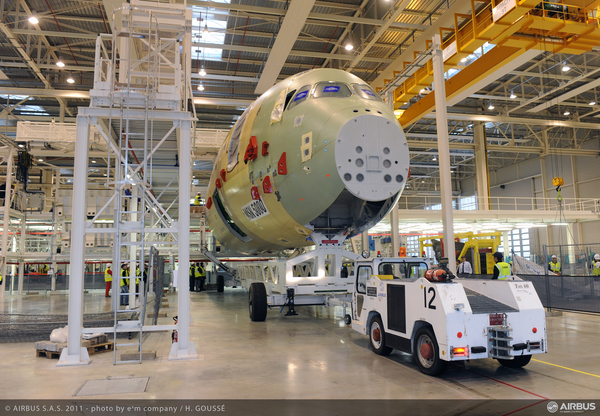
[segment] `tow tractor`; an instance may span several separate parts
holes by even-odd
[[[441,269],[431,270],[424,259],[408,258],[396,258],[386,259],[377,258],[368,260],[356,260],[356,271],[355,289],[353,293],[351,325],[354,330],[369,335],[372,348],[378,355],[388,355],[395,349],[414,354],[419,368],[424,374],[437,375],[443,373],[450,361],[462,361],[489,358],[497,359],[504,366],[518,368],[527,365],[533,355],[547,353],[547,342],[545,312],[532,283],[513,276],[508,280],[453,279],[449,271]]]
[[[387,355],[394,349],[414,354],[420,371],[429,375],[441,375],[449,362],[489,358],[495,358],[504,366],[515,368],[526,366],[533,355],[547,352],[545,312],[532,283],[513,276],[508,281],[454,278],[446,269],[430,269],[427,259],[420,258],[363,258],[340,247],[327,247],[318,249],[292,259],[263,262],[237,262],[224,285],[246,287],[249,292],[249,314],[252,321],[265,321],[269,307],[288,308],[286,315],[296,315],[295,306],[304,305],[344,306],[345,322],[358,332],[369,335],[372,348],[376,354]],[[347,304],[351,304],[351,314],[346,314]]]

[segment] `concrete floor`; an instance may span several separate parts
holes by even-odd
[[[377,356],[369,348],[368,337],[355,332],[343,324],[341,308],[301,307],[297,317],[286,317],[274,309],[269,311],[266,322],[254,323],[249,320],[247,310],[247,293],[242,289],[226,289],[225,293],[207,292],[191,294],[192,320],[190,334],[200,356],[199,360],[167,361],[171,343],[171,333],[151,333],[144,342],[144,350],[156,350],[158,359],[137,364],[114,365],[112,352],[91,355],[92,361],[88,366],[56,367],[57,359],[36,358],[33,343],[0,344],[1,369],[0,399],[68,399],[73,397],[86,380],[98,380],[113,376],[151,377],[145,393],[96,396],[92,399],[308,399],[499,399],[556,400],[600,398],[600,351],[596,347],[600,325],[600,316],[569,313],[547,318],[549,354],[536,356],[526,368],[517,370],[502,367],[494,360],[482,360],[461,364],[451,364],[443,377],[429,377],[419,371],[409,355],[395,351],[388,357]],[[67,312],[67,296],[63,295],[7,296],[3,302],[3,313],[47,314]],[[98,291],[85,296],[85,312],[108,311],[109,301]],[[167,318],[161,318],[167,324],[176,313],[176,296],[171,293]]]

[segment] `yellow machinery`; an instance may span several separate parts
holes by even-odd
[[[472,265],[474,274],[493,274],[494,261],[493,260],[493,255],[501,244],[502,232],[481,233],[475,234],[472,232],[466,232],[464,233],[456,233],[454,238],[467,240],[464,244],[460,254],[456,257],[460,259],[464,254]],[[419,237],[419,246],[420,253],[423,253],[425,247],[434,247],[430,241],[436,239],[443,239],[443,235],[437,235],[435,236]],[[479,250],[485,250],[489,250],[483,253]],[[471,248],[474,251],[470,252]],[[447,254],[446,257],[450,258]]]
[[[553,53],[580,54],[600,45],[600,22],[597,9],[600,4],[598,0],[541,1],[537,0],[471,0],[471,14],[455,14],[454,28],[440,28],[445,69],[454,68],[460,72],[446,82],[446,91],[447,99],[452,98],[483,78],[530,49],[536,49]],[[394,91],[395,108],[399,108],[416,95],[433,81],[433,63],[429,61]],[[432,92],[407,109],[399,119],[402,126],[410,125],[435,108],[435,92]],[[461,61],[487,43],[495,45],[493,49],[466,67],[461,65]]]

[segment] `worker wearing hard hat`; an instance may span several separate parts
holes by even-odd
[[[511,272],[510,265],[503,261],[503,253],[497,252],[493,254],[495,265],[494,270],[494,274],[491,280],[507,280],[511,276]]]
[[[592,271],[592,275],[595,276],[600,276],[600,261],[595,263],[595,266]]]
[[[554,255],[552,256],[552,260],[549,264],[548,270],[551,271],[557,275],[561,275],[561,264],[558,260],[556,255]]]

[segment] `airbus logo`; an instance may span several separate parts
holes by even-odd
[[[596,410],[595,403],[563,403],[559,406],[555,401],[551,401],[547,403],[547,408],[548,412],[553,413],[557,412],[566,414],[571,413],[582,413],[586,411],[592,411]]]

